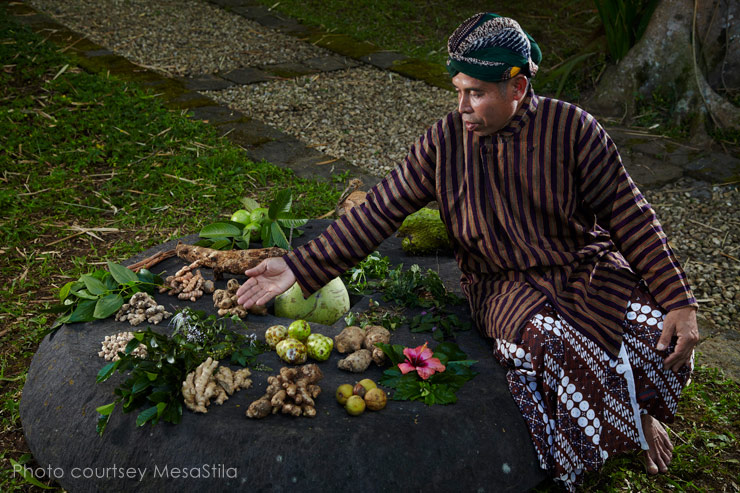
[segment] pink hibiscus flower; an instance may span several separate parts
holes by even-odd
[[[433,357],[433,352],[427,348],[427,342],[423,345],[415,348],[406,348],[402,351],[407,358],[405,362],[397,364],[402,373],[405,374],[415,370],[424,381],[436,372],[440,372],[445,371],[446,367],[442,364],[438,358]]]

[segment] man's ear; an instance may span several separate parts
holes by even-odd
[[[528,81],[527,77],[520,74],[515,76],[513,81],[514,97],[516,101],[523,99],[527,93]]]

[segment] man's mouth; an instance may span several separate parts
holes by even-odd
[[[476,123],[465,121],[464,120],[465,128],[469,131],[474,131],[478,126],[478,124]]]

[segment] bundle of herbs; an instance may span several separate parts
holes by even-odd
[[[98,373],[96,381],[100,383],[108,380],[115,372],[126,373],[126,380],[115,388],[114,393],[117,397],[114,401],[96,409],[99,414],[97,432],[102,435],[116,406],[120,403],[124,414],[148,406],[138,414],[136,421],[137,427],[149,422],[156,424],[161,420],[175,424],[181,422],[183,407],[182,381],[209,357],[216,359],[231,358],[231,363],[268,370],[255,364],[256,357],[267,349],[266,345],[256,339],[255,334],[245,335],[227,326],[230,321],[243,330],[246,326],[238,317],[220,318],[186,308],[174,316],[170,323],[175,328],[171,336],[160,334],[148,328],[144,331],[136,332],[124,351],[119,353],[120,359],[104,366]],[[141,358],[132,353],[140,344],[146,347],[146,357]]]
[[[49,308],[50,312],[60,314],[50,329],[53,330],[65,323],[86,322],[109,317],[119,310],[123,304],[137,292],[144,291],[151,294],[157,286],[162,284],[162,279],[143,268],[137,273],[119,264],[107,261],[108,270],[97,269],[90,273],[82,275],[75,281],[71,281],[62,286],[58,295],[61,303]]]

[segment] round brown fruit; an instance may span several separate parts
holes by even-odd
[[[387,401],[387,397],[384,391],[378,388],[368,390],[364,398],[367,408],[374,411],[382,410],[386,405]]]
[[[366,408],[366,404],[363,398],[357,395],[352,395],[347,401],[345,405],[345,409],[349,415],[356,416],[362,414]]]
[[[339,404],[344,406],[349,398],[353,395],[353,388],[351,384],[342,384],[337,388],[336,393],[336,399]]]
[[[353,394],[358,396],[362,398],[364,398],[366,391],[365,387],[361,384],[360,383],[356,383],[353,388]]]

